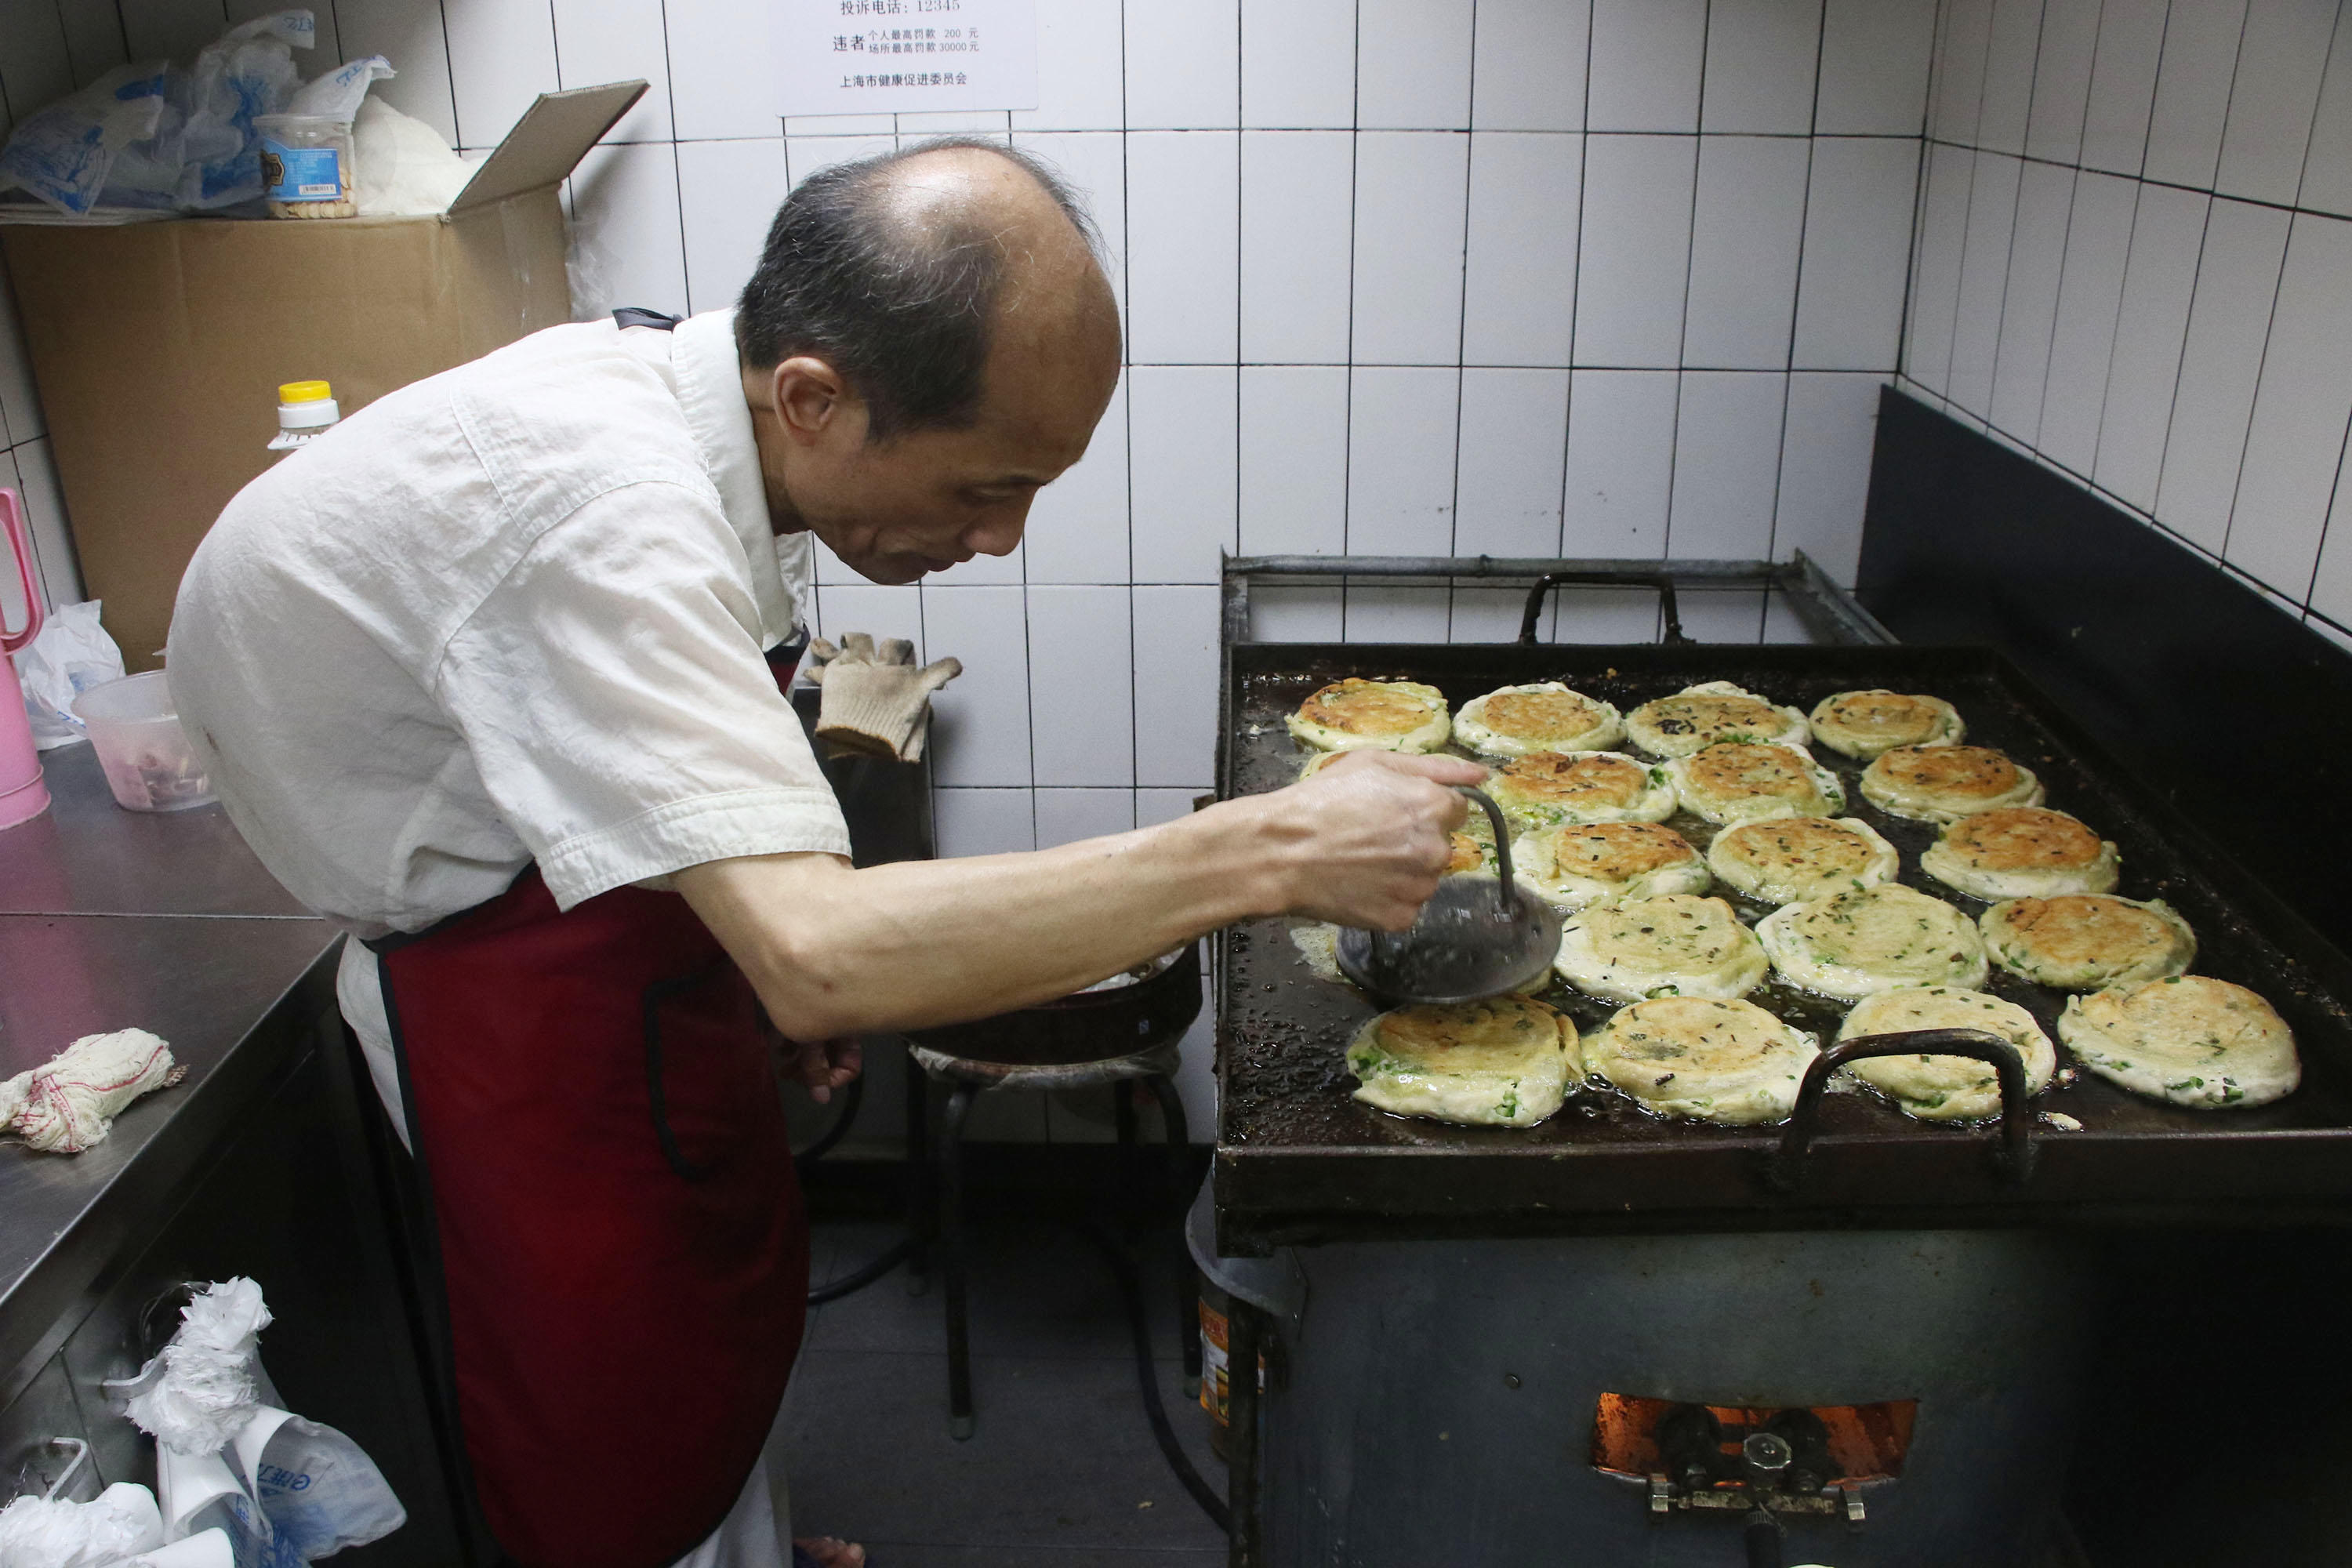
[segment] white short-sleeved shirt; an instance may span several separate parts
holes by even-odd
[[[794,635],[810,555],[805,535],[773,535],[728,311],[691,318],[673,332],[593,323],[554,328],[381,398],[256,479],[234,499],[195,554],[180,588],[168,662],[181,720],[234,821],[264,864],[300,900],[362,939],[415,930],[498,896],[534,860],[561,907],[714,859],[776,852],[849,852],[843,816],[763,652]],[[399,1109],[373,954],[351,944],[339,991],[388,1105]]]

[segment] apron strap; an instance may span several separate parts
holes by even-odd
[[[684,318],[645,308],[625,307],[614,309],[611,313],[618,328],[646,327],[667,331],[673,331]]]

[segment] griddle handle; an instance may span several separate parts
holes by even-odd
[[[1565,585],[1620,586],[1647,586],[1658,591],[1664,626],[1663,646],[1690,646],[1695,640],[1685,635],[1679,618],[1676,593],[1672,578],[1664,574],[1602,572],[1564,572],[1543,574],[1533,585],[1527,599],[1517,641],[1520,646],[1538,646],[1537,628],[1547,596],[1556,588]]]
[[[1767,1156],[1767,1184],[1779,1194],[1792,1194],[1800,1189],[1822,1099],[1832,1073],[1857,1060],[1916,1054],[1962,1056],[1987,1062],[1997,1070],[2001,1108],[2000,1142],[1993,1145],[1993,1156],[2006,1185],[2022,1186],[2032,1174],[2039,1147],[2032,1139],[2023,1057],[2012,1043],[1986,1030],[1941,1028],[1862,1037],[1832,1046],[1811,1062],[1779,1145]]]

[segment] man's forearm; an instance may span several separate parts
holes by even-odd
[[[906,862],[853,870],[831,856],[777,856],[716,862],[679,873],[677,887],[752,981],[779,1029],[805,1039],[982,1017],[1070,993],[1230,921],[1286,908],[1281,857],[1246,805],[1215,808],[1171,824],[1033,854]]]

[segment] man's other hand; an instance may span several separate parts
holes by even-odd
[[[794,1040],[779,1033],[774,1036],[786,1079],[803,1085],[815,1103],[829,1104],[834,1090],[847,1085],[862,1072],[862,1043],[857,1037],[841,1037],[812,1041]]]
[[[1462,758],[1362,750],[1343,754],[1307,781],[1256,798],[1269,843],[1286,878],[1285,912],[1363,928],[1396,931],[1408,927],[1434,890],[1452,858],[1450,834],[1464,822],[1469,803],[1450,786],[1479,784],[1488,771]]]

